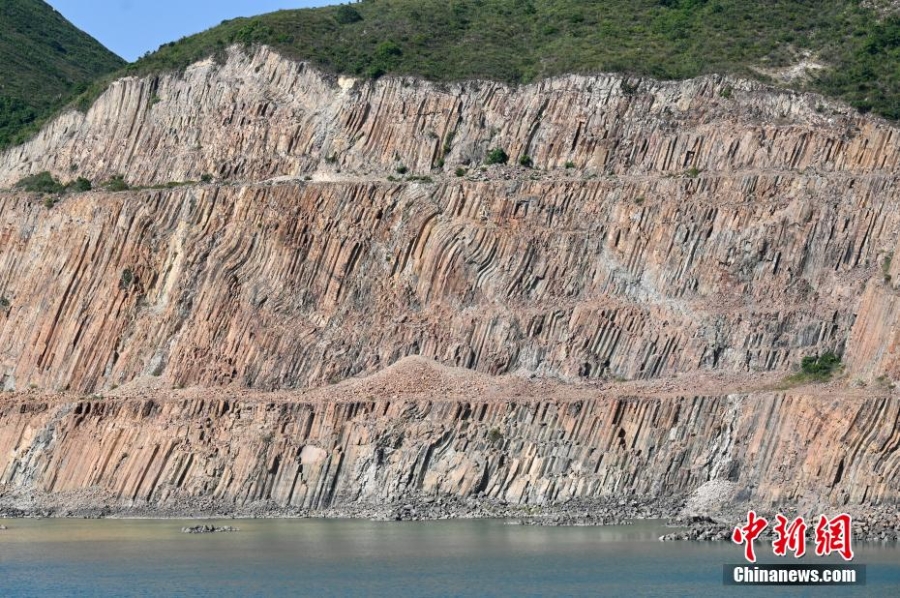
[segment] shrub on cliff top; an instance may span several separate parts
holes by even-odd
[[[131,188],[125,181],[123,175],[115,175],[103,185],[108,190],[114,192],[126,191]]]
[[[805,374],[812,376],[821,377],[828,379],[839,367],[841,363],[841,359],[832,351],[828,351],[819,356],[808,356],[804,357],[801,363],[801,371]]]
[[[351,6],[347,5],[340,5],[335,12],[335,20],[339,23],[343,25],[355,23],[363,20],[363,18],[357,10]]]
[[[832,376],[840,371],[841,367],[841,358],[832,351],[827,351],[820,355],[804,357],[801,362],[800,372],[785,378],[779,386],[779,389],[784,390],[794,386],[812,383],[821,383],[830,381]]]
[[[40,173],[23,178],[16,183],[16,187],[29,192],[46,193],[62,193],[66,188],[49,172],[45,171]]]
[[[509,158],[508,154],[501,148],[495,148],[489,151],[485,159],[485,163],[489,165],[500,164],[505,164],[508,162]]]

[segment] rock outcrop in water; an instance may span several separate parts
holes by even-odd
[[[213,183],[68,196],[49,210],[37,195],[0,192],[0,379],[5,390],[42,389],[43,393],[9,395],[0,402],[0,494],[15,502],[65,501],[126,506],[270,503],[282,507],[316,509],[361,502],[385,504],[418,495],[481,496],[522,505],[595,497],[686,497],[711,479],[738,483],[741,501],[894,505],[898,498],[898,405],[889,380],[900,377],[897,334],[900,226],[897,128],[812,96],[782,93],[751,83],[712,77],[677,83],[572,76],[514,89],[483,81],[441,86],[408,79],[335,80],[262,49],[249,57],[235,51],[224,65],[199,63],[182,75],[118,81],[86,114],[65,114],[30,143],[0,155],[0,185],[43,170],[101,181],[121,173],[131,185],[162,185],[214,175]],[[314,388],[379,370],[413,354],[494,376],[515,372],[554,379],[552,397],[534,389],[485,400],[466,383],[395,399],[387,386],[347,398],[241,398],[250,389]],[[870,390],[732,391],[728,377],[790,372],[803,357],[827,350],[844,354],[846,381]],[[188,400],[164,390],[106,401],[47,398],[46,391],[102,392],[118,386],[206,388]],[[635,396],[622,388],[556,384],[599,380],[676,380]],[[479,166],[488,149],[529,157],[535,167]],[[674,377],[719,375],[701,395]],[[405,167],[415,178],[391,182]]]
[[[232,526],[216,526],[208,524],[202,524],[204,525],[186,526],[182,528],[181,532],[188,534],[199,534],[222,533],[230,533],[240,531],[239,529]]]

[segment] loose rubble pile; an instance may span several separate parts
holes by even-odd
[[[389,506],[371,505],[355,505],[329,509],[318,513],[308,513],[310,517],[349,518],[363,518],[378,521],[423,521],[457,519],[505,519],[516,524],[550,526],[590,526],[627,524],[635,519],[666,519],[674,517],[679,507],[677,503],[661,504],[641,503],[637,501],[593,500],[575,500],[542,506],[532,505],[517,505],[498,500],[476,497],[463,500],[446,497],[424,497],[419,499]]]

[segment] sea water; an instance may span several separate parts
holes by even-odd
[[[628,526],[590,527],[530,527],[494,520],[400,523],[336,520],[248,520],[203,522],[240,527],[239,533],[183,534],[180,528],[198,521],[152,520],[45,520],[2,520],[10,529],[0,532],[0,596],[279,596],[533,596],[806,596],[900,596],[900,550],[895,543],[886,546],[857,544],[855,564],[867,564],[867,586],[856,588],[772,588],[724,587],[722,565],[743,563],[743,548],[731,543],[659,542],[658,537],[669,530],[657,522],[641,522]],[[760,562],[780,562],[771,555],[771,546],[759,544]],[[814,564],[841,561],[807,556],[802,561]]]

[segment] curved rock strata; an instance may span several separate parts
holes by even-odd
[[[718,77],[665,83],[573,75],[519,88],[484,82],[437,85],[398,77],[369,82],[330,78],[261,48],[249,56],[233,49],[224,64],[200,63],[181,74],[116,81],[86,114],[66,113],[26,144],[0,155],[0,186],[47,169],[65,181],[78,176],[176,188],[71,194],[57,199],[9,191],[0,193],[0,387],[16,392],[0,399],[0,505],[55,505],[203,509],[214,503],[233,509],[252,504],[319,511],[360,504],[392,505],[424,497],[481,498],[516,505],[546,505],[570,499],[685,499],[709,481],[733,483],[739,504],[895,505],[898,497],[898,407],[890,380],[900,378],[900,281],[897,128],[822,99]],[[489,398],[455,382],[398,393],[388,384],[336,397],[333,385],[311,394],[246,396],[247,390],[310,389],[379,370],[414,354],[494,376],[515,372],[543,379]],[[829,350],[844,356],[843,389],[816,387],[783,393],[755,392],[794,370],[803,357]],[[109,392],[122,385],[115,399],[52,398],[49,393]],[[511,165],[479,167],[490,148],[506,149]],[[736,378],[765,377],[749,390],[731,393]],[[692,388],[684,376],[719,382]],[[535,168],[515,166],[526,155]]]
[[[709,77],[690,81],[623,85],[621,76],[567,77],[515,89],[483,81],[440,86],[401,78],[366,82],[335,81],[262,48],[250,57],[234,50],[225,64],[201,63],[181,75],[117,81],[86,115],[69,112],[31,141],[0,156],[0,183],[48,168],[65,179],[81,173],[97,180],[122,172],[132,184],[156,184],[217,174],[220,183],[165,190],[70,196],[48,211],[37,196],[0,193],[0,383],[6,389],[40,388],[91,391],[127,382],[139,375],[163,375],[175,385],[236,383],[260,388],[313,387],[386,366],[414,353],[493,374],[523,369],[570,378],[651,378],[695,370],[790,371],[805,356],[831,349],[843,354],[854,378],[898,377],[896,286],[888,275],[899,232],[896,129],[881,121],[851,114],[814,96],[780,93],[756,84]],[[531,156],[537,169],[494,167],[458,178],[450,172],[459,162],[478,161],[494,146]],[[436,182],[384,180],[400,163]]]
[[[687,179],[445,182],[440,184],[350,183],[286,183],[273,186],[199,186],[174,190],[73,196],[48,211],[37,198],[25,195],[0,195],[0,295],[9,302],[0,312],[0,378],[5,389],[38,388],[88,391],[120,385],[140,376],[164,376],[174,385],[239,385],[258,388],[310,387],[377,370],[407,355],[421,355],[494,375],[521,369],[568,378],[651,378],[696,370],[789,371],[807,354],[846,347],[853,367],[868,368],[868,380],[894,371],[872,359],[895,341],[888,333],[863,333],[849,346],[858,316],[898,292],[882,279],[881,261],[900,230],[894,179],[837,180],[755,175]]]

